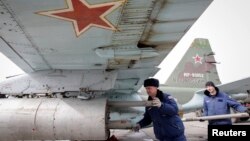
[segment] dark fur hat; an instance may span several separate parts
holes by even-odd
[[[151,86],[157,87],[158,89],[159,85],[159,80],[154,78],[148,78],[150,79],[146,79],[144,82],[144,87]]]
[[[206,82],[205,86],[208,87],[206,86],[210,86],[215,87],[214,83],[211,81],[207,81],[209,82]]]

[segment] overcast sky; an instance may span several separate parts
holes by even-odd
[[[194,38],[208,38],[210,42],[212,49],[216,53],[215,58],[220,63],[217,67],[220,78],[223,83],[232,81],[236,80],[250,76],[250,64],[248,61],[250,57],[250,49],[249,45],[250,39],[250,0],[214,0],[210,6],[177,45],[173,50],[166,58],[164,62],[160,66],[161,70],[159,72],[155,77],[159,78],[162,83],[166,80],[183,55],[187,50]],[[17,67],[10,61],[0,53],[0,80],[3,80],[4,77],[17,74],[22,73],[22,70]],[[164,78],[161,76],[165,76]]]

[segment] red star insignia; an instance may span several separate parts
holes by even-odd
[[[106,16],[121,5],[123,3],[122,1],[105,3],[102,4],[90,5],[84,0],[66,0],[67,4],[67,8],[63,9],[54,10],[43,12],[38,12],[38,14],[44,15],[72,22],[75,30],[76,35],[79,36],[84,32],[93,26],[111,30],[116,30],[116,28],[104,17]]]
[[[202,61],[200,61],[204,58],[200,57],[197,53],[195,57],[191,57],[194,59],[196,65],[196,63],[198,63],[202,64]]]

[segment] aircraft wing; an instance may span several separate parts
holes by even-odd
[[[159,70],[155,67],[161,62],[188,30],[210,4],[212,0],[52,0],[0,0],[0,51],[23,70],[28,73],[44,70],[108,70],[117,70],[118,74],[116,82],[117,89],[124,89],[133,88],[135,91],[139,89],[144,79],[155,74]]]
[[[234,94],[245,93],[249,93],[250,89],[250,77],[245,77],[247,78],[244,78],[234,81],[231,82],[218,85],[216,85],[219,89],[219,90],[227,93],[228,94]],[[205,89],[201,90],[200,90],[195,93],[202,94],[203,94],[203,93]]]

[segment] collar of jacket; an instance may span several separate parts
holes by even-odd
[[[156,97],[160,99],[160,101],[163,101],[163,96],[164,96],[163,92],[158,89],[157,88],[157,92]],[[148,98],[148,102],[149,101],[153,100],[151,96],[149,96]]]

